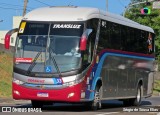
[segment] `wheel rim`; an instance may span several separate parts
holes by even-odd
[[[97,108],[95,109],[101,108],[101,104],[100,95],[100,89],[98,91],[97,89],[95,93],[94,106]]]
[[[137,102],[140,103],[141,97],[141,93],[140,88],[138,88],[137,97]]]

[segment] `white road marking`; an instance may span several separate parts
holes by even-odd
[[[159,113],[156,114],[159,115],[160,115],[160,111]]]
[[[106,113],[96,114],[97,115],[107,115],[120,113],[121,112],[108,112],[110,113]]]

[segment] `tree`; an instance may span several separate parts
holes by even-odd
[[[142,2],[147,0],[131,0],[131,3]]]
[[[145,4],[139,4],[135,6],[133,6],[129,8],[128,9],[125,14],[125,18],[126,17],[141,24],[148,26],[154,29],[156,35],[155,39],[156,49],[156,56],[158,56],[159,55],[160,57],[160,9],[152,9],[152,4],[151,2],[150,6],[148,6],[144,3]],[[145,15],[140,13],[140,11],[143,7],[144,8],[146,7],[151,9],[151,14]]]

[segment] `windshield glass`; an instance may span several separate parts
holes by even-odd
[[[15,60],[15,67],[29,72],[33,72],[52,73],[58,73],[57,66],[60,72],[65,72],[77,69],[79,69],[81,65],[81,54],[79,50],[79,44],[80,38],[83,32],[83,24],[71,24],[73,23],[61,24],[58,23],[54,24],[49,23],[44,24],[40,23],[22,22],[20,28],[17,39],[16,47]]]

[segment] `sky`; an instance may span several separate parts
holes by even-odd
[[[106,0],[27,0],[29,1],[27,7],[27,12],[33,11],[32,10],[40,7],[53,6],[63,6],[70,5],[86,7],[95,7],[105,11],[107,10],[106,5]],[[8,30],[12,29],[13,21],[12,23],[13,17],[14,16],[22,16],[23,12],[23,10],[24,0],[0,0],[0,31],[3,30]],[[130,3],[130,0],[108,0],[108,10],[109,12],[121,15],[124,11],[126,6]],[[2,20],[4,21],[1,21]]]

